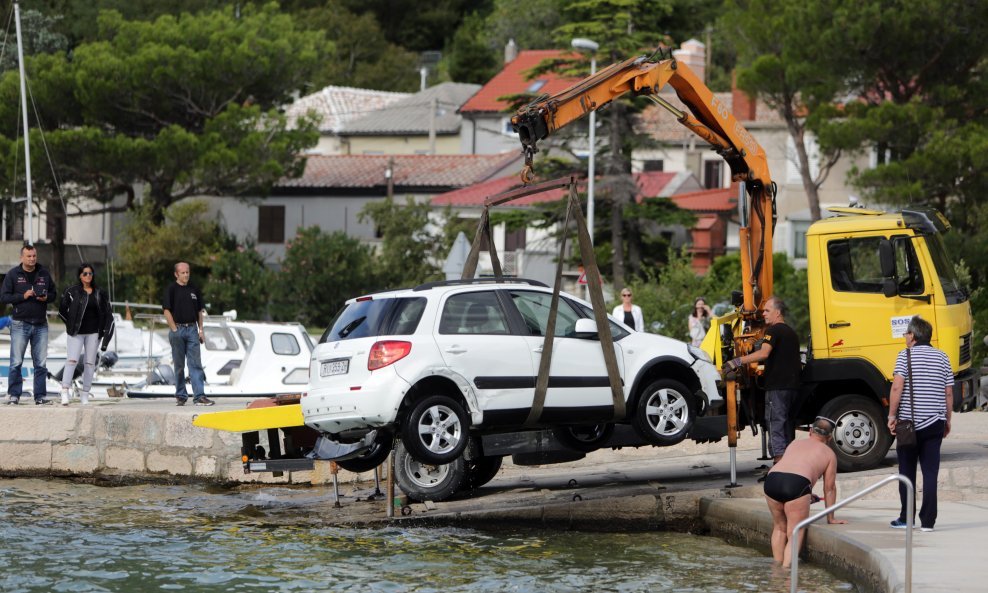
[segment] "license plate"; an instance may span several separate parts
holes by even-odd
[[[321,362],[320,367],[320,376],[322,377],[345,374],[348,374],[349,363],[349,359],[339,359],[341,360],[336,360]]]

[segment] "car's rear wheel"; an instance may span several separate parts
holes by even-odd
[[[607,424],[560,426],[553,429],[553,435],[563,445],[574,450],[587,453],[597,450],[609,440],[615,430],[613,424]]]
[[[368,450],[360,456],[344,460],[338,461],[337,464],[342,469],[356,473],[360,473],[372,470],[384,462],[391,451],[394,443],[394,438],[392,433],[388,433],[380,430],[374,442]]]
[[[465,490],[472,490],[480,487],[486,484],[496,476],[502,465],[503,459],[500,455],[490,457],[482,457],[473,460],[467,461],[466,468],[466,479],[461,487]]]
[[[412,499],[420,501],[441,501],[453,495],[462,488],[468,477],[467,461],[461,456],[446,464],[433,464],[420,462],[413,457],[403,444],[399,443],[394,449],[395,459],[395,480],[402,491]]]
[[[448,463],[461,456],[468,443],[469,435],[469,417],[462,406],[453,398],[443,395],[433,395],[416,402],[403,420],[401,428],[401,438],[409,454],[422,463],[439,464]]]
[[[638,399],[633,425],[637,433],[645,440],[654,445],[665,446],[678,444],[686,438],[695,420],[697,406],[694,397],[686,387],[677,381],[669,379],[661,379],[649,384]]]

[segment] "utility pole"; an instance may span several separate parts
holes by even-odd
[[[436,113],[438,108],[437,101],[437,97],[433,96],[430,102],[429,125],[429,134],[428,138],[429,146],[429,155],[436,155]]]
[[[385,172],[386,181],[387,185],[387,197],[389,200],[393,200],[394,184],[394,157],[389,157],[387,168]]]

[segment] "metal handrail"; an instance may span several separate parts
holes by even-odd
[[[901,474],[896,474],[885,478],[873,485],[858,492],[828,508],[798,523],[793,531],[791,543],[792,547],[791,556],[791,593],[797,593],[798,566],[799,552],[799,532],[805,527],[892,481],[898,481],[906,486],[907,495],[905,569],[905,593],[911,593],[912,573],[912,540],[914,505],[914,491],[912,482],[909,478]]]

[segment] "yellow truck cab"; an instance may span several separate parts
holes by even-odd
[[[834,442],[842,470],[871,468],[885,456],[892,440],[885,425],[892,374],[897,353],[905,347],[903,335],[912,316],[919,315],[933,324],[932,345],[948,354],[955,374],[954,409],[963,412],[975,406],[978,377],[971,363],[973,320],[968,295],[958,280],[943,245],[942,235],[950,225],[940,213],[930,209],[908,209],[893,213],[855,208],[830,208],[837,216],[815,222],[806,233],[810,332],[809,348],[802,378],[803,404],[799,420],[808,422],[819,413],[839,422]]]

